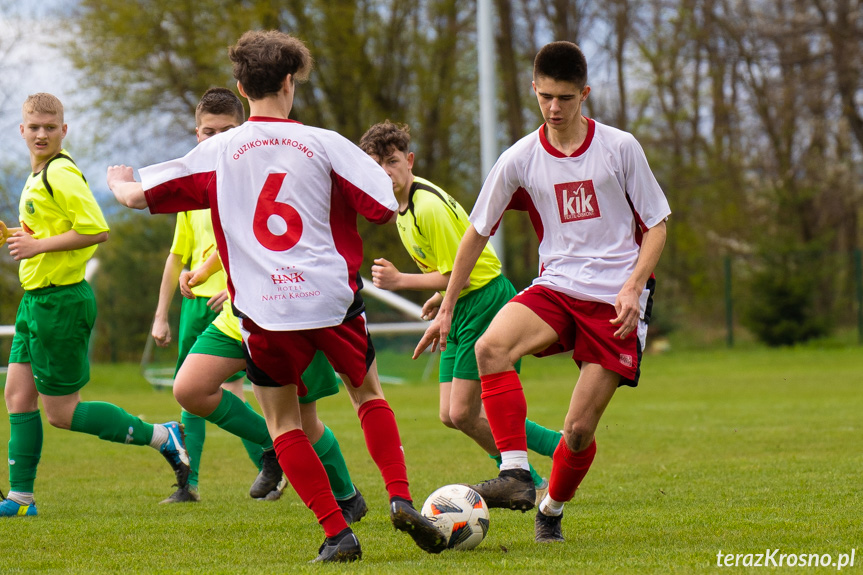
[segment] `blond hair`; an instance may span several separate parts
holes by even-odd
[[[53,114],[58,116],[61,124],[63,123],[64,111],[61,101],[54,95],[47,93],[36,93],[28,96],[22,106],[22,114],[25,118],[27,115],[36,113]]]

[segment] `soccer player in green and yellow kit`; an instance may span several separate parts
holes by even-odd
[[[23,105],[23,121],[19,128],[30,152],[32,172],[25,184],[19,205],[19,218],[23,228],[8,239],[8,251],[19,264],[19,279],[25,291],[17,313],[4,396],[10,420],[10,438],[8,446],[10,492],[0,503],[0,517],[37,516],[33,493],[43,440],[42,421],[38,403],[40,398],[49,423],[56,427],[90,434],[111,442],[152,446],[166,458],[174,471],[178,486],[185,485],[189,474],[188,459],[183,443],[181,426],[176,422],[152,425],[110,403],[81,401],[79,390],[89,381],[88,345],[96,314],[95,297],[84,276],[86,263],[93,256],[97,244],[107,240],[109,229],[84,177],[62,145],[67,132],[62,103],[52,94],[38,93],[28,97]]]
[[[165,264],[152,331],[153,338],[159,347],[167,347],[172,341],[168,312],[181,273],[186,264],[193,268],[200,267],[216,249],[209,209],[178,213],[173,241]],[[175,371],[175,377],[197,338],[217,316],[227,298],[226,275],[222,272],[213,275],[207,282],[195,287],[193,291],[194,297],[182,299],[178,340],[178,358]],[[216,134],[226,131],[243,123],[245,116],[243,106],[238,97],[227,88],[212,88],[203,95],[196,109],[196,136],[199,143]],[[188,486],[180,487],[162,503],[198,501],[198,477],[205,436],[205,419],[183,409],[181,419],[185,432],[185,443],[190,459],[190,471]],[[245,403],[243,388],[244,372],[229,374],[222,385]],[[259,444],[243,439],[244,447],[255,466],[261,471],[263,448]],[[274,485],[258,485],[274,492],[270,499],[278,498],[279,493]],[[272,442],[267,438],[268,446],[272,448]],[[257,493],[261,498],[269,495]],[[276,476],[275,483],[281,478]]]
[[[409,127],[386,121],[371,127],[361,138],[359,146],[381,165],[393,181],[393,190],[400,207],[396,222],[402,243],[423,273],[403,273],[386,259],[376,259],[372,271],[374,286],[384,289],[436,290],[435,294],[424,304],[422,311],[424,319],[433,319],[447,289],[458,245],[469,224],[468,217],[462,206],[438,186],[413,174],[414,153],[410,151]],[[500,455],[483,411],[479,376],[474,349],[475,342],[483,334],[498,310],[516,293],[508,279],[501,274],[501,264],[492,247],[487,245],[470,277],[469,284],[462,287],[447,348],[440,357],[440,418],[445,426],[462,431],[479,445],[500,465]],[[525,420],[529,448],[551,458],[561,436],[559,432],[549,430],[530,420]],[[533,479],[541,498],[548,483],[531,467]]]

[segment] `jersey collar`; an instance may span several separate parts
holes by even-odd
[[[595,134],[595,123],[591,118],[586,118],[588,123],[588,130],[584,140],[580,147],[573,152],[569,157],[550,144],[545,134],[546,123],[542,125],[539,130],[539,136],[541,144],[546,151],[555,158],[577,157],[585,153],[589,147]]]
[[[302,123],[291,119],[277,118],[262,116],[250,116],[247,121],[252,122],[279,122],[300,124]]]

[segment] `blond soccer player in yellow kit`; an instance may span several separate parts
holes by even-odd
[[[28,97],[23,105],[23,120],[19,130],[29,149],[32,171],[25,184],[19,205],[19,217],[23,230],[15,233],[7,242],[10,255],[19,263],[19,276],[24,292],[17,314],[4,395],[10,422],[8,452],[10,491],[5,498],[0,495],[0,517],[37,516],[33,492],[43,441],[42,417],[39,408],[40,399],[49,423],[55,427],[95,435],[104,440],[127,444],[152,446],[166,458],[174,471],[178,485],[185,485],[189,474],[188,460],[179,423],[150,424],[110,403],[81,400],[80,391],[89,380],[88,344],[96,315],[95,297],[84,276],[87,261],[93,256],[97,244],[107,240],[109,229],[84,177],[62,145],[67,132],[62,103],[52,94],[38,93]]]

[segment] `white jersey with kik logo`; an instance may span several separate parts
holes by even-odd
[[[210,207],[218,250],[228,277],[228,286],[235,308],[262,328],[273,331],[291,331],[340,325],[355,308],[359,271],[363,256],[362,241],[357,230],[357,214],[377,224],[388,221],[398,207],[388,175],[366,153],[337,133],[286,120],[252,117],[244,125],[207,139],[182,158],[144,168],[139,171],[151,213],[169,213]]]
[[[638,257],[642,233],[665,220],[670,213],[669,205],[650,168],[642,149],[632,135],[588,119],[588,133],[583,145],[568,158],[549,144],[544,132],[545,126],[523,138],[503,153],[489,173],[470,215],[470,220],[479,234],[488,236],[492,234],[506,209],[528,210],[539,239],[539,275],[532,285],[543,285],[577,299],[614,304],[617,294],[634,270]],[[642,315],[648,294],[646,289],[641,298]]]

